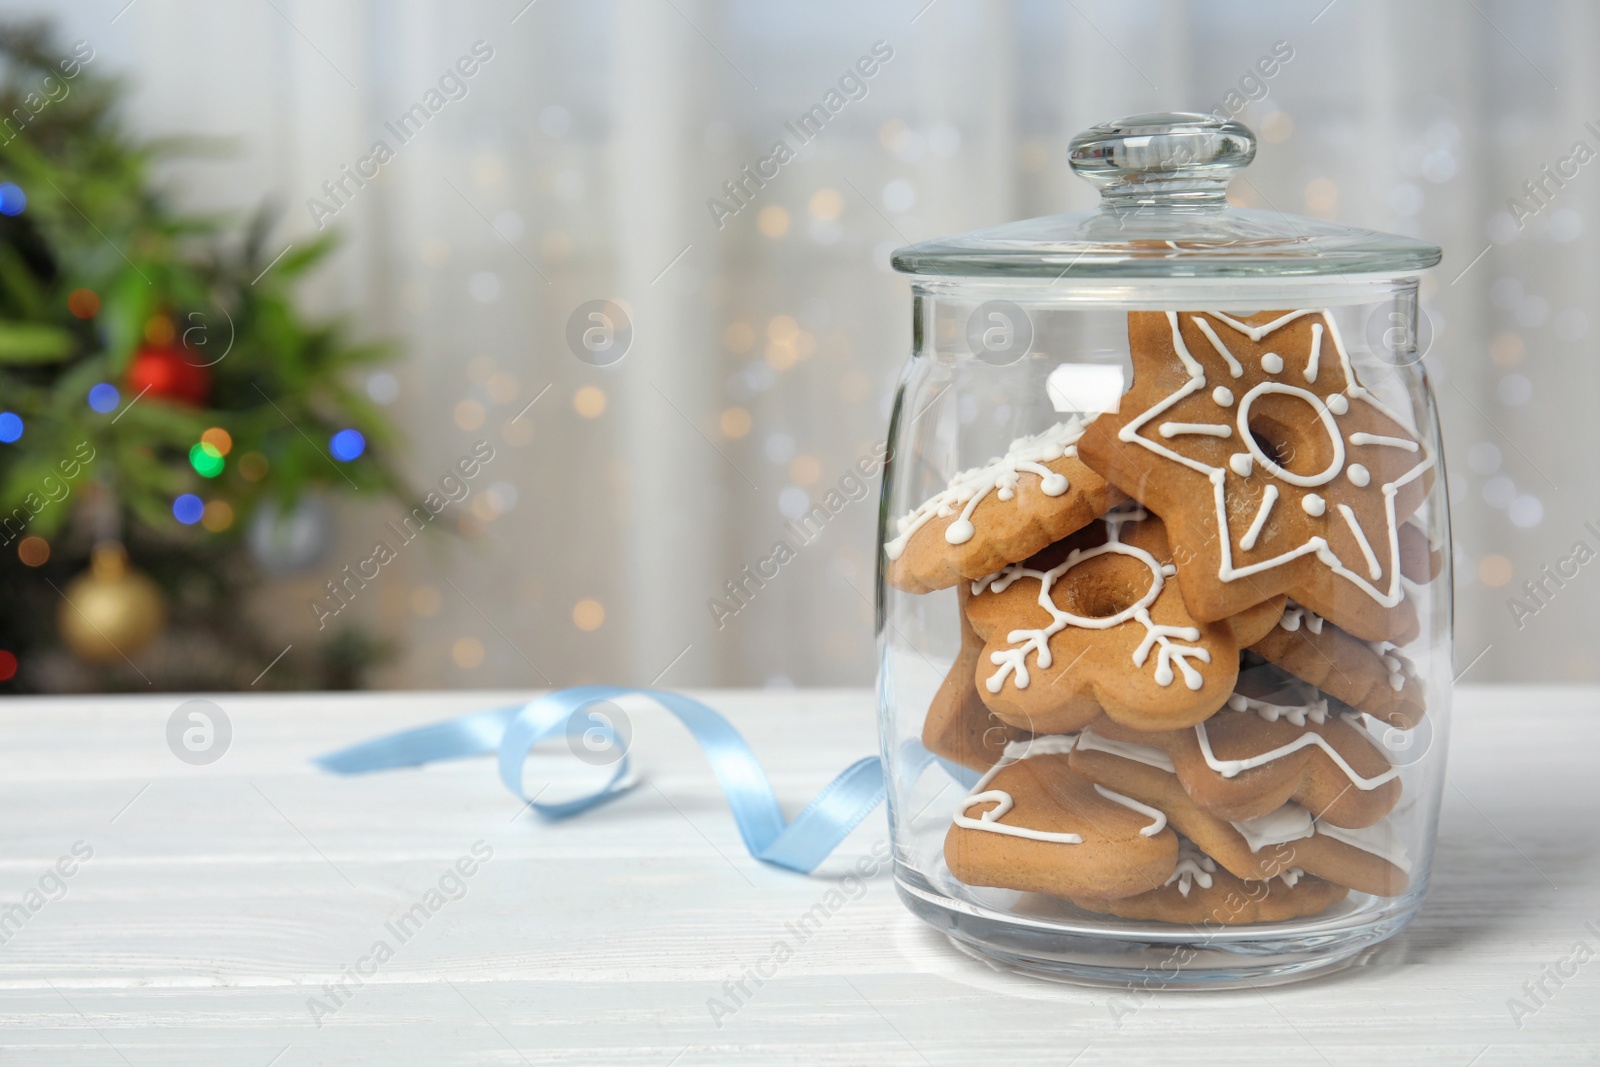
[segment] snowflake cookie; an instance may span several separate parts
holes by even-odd
[[[1191,616],[1172,576],[1177,572],[1162,521],[1140,508],[1124,508],[1032,557],[973,582],[966,615],[986,642],[975,679],[983,702],[1005,722],[1034,733],[1064,733],[1079,729],[1104,713],[1139,730],[1160,730],[1191,726],[1218,710],[1234,690],[1241,648],[1265,635],[1281,616],[1281,601],[1269,601],[1233,618],[1204,624]]]
[[[1131,312],[1128,331],[1135,378],[1117,413],[1102,415],[1088,426],[1078,448],[1084,460],[1124,491],[1165,516],[1181,566],[1179,577],[1186,603],[1200,620],[1223,619],[1275,595],[1286,594],[1364,640],[1407,641],[1416,631],[1416,614],[1401,582],[1401,524],[1420,507],[1431,485],[1435,460],[1431,445],[1359,383],[1333,320],[1324,310],[1267,311],[1240,318],[1219,312]]]
[[[1077,458],[1077,443],[1083,432],[1083,423],[1074,417],[1037,434],[1013,440],[1004,455],[956,475],[944,489],[898,520],[896,536],[885,544],[889,583],[913,594],[929,592],[993,572],[1008,563],[1021,560],[1091,522],[1123,497]]]

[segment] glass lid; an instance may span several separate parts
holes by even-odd
[[[1077,135],[1070,144],[1070,164],[1077,174],[1101,190],[1098,209],[1024,220],[907,246],[892,254],[893,267],[904,273],[953,277],[1038,277],[1069,281],[1075,278],[1261,277],[1415,272],[1439,263],[1440,248],[1419,240],[1279,212],[1233,208],[1226,203],[1227,183],[1255,158],[1255,135],[1240,123],[1209,114],[1161,113],[1135,116],[1099,125]]]

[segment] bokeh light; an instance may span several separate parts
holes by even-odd
[[[193,469],[203,477],[215,478],[223,472],[225,464],[223,458],[214,446],[199,441],[189,449],[189,460]]]
[[[473,669],[482,664],[484,657],[484,648],[480,640],[472,636],[462,636],[452,645],[452,658],[456,665],[464,669]]]
[[[591,598],[584,598],[576,603],[572,611],[572,619],[575,626],[582,631],[591,632],[599,629],[604,623],[606,614],[604,606],[598,600]]]
[[[97,293],[87,288],[77,288],[70,293],[67,300],[68,309],[71,314],[80,319],[88,319],[93,317],[97,314],[100,307],[100,299]]]
[[[752,425],[752,420],[749,412],[744,407],[734,406],[724,410],[719,417],[719,427],[724,436],[735,439],[740,438],[749,433]]]
[[[202,519],[205,508],[203,501],[196,495],[187,493],[181,495],[174,500],[172,510],[175,519],[185,525],[193,525]]]
[[[12,443],[20,439],[24,431],[24,424],[22,419],[14,413],[7,411],[0,413],[0,443]]]
[[[12,182],[0,183],[0,214],[10,216],[20,215],[25,208],[27,200],[26,194],[19,186]]]
[[[334,458],[342,462],[350,462],[360,457],[366,450],[366,440],[358,430],[347,428],[337,432],[330,438],[329,449]]]
[[[157,314],[147,320],[144,329],[144,336],[147,343],[157,347],[165,347],[172,344],[176,336],[175,326],[170,318],[163,314]]]
[[[104,414],[115,410],[120,402],[120,394],[116,387],[109,383],[102,382],[91,387],[88,393],[88,404],[92,410]]]
[[[19,542],[17,552],[19,560],[28,567],[38,567],[47,562],[50,556],[50,546],[47,540],[37,535],[29,535]]]
[[[584,386],[577,390],[574,396],[573,405],[575,410],[580,416],[591,419],[596,418],[603,414],[607,406],[607,397],[603,390],[594,386]]]
[[[14,677],[18,668],[18,661],[15,655],[9,651],[0,650],[0,681],[8,681]]]
[[[238,470],[241,477],[250,482],[259,482],[265,477],[269,469],[269,460],[261,453],[252,451],[242,455],[238,461]]]
[[[211,427],[202,433],[200,440],[219,456],[226,456],[230,453],[233,442],[230,434],[225,430],[219,427]]]
[[[227,501],[219,500],[213,500],[205,505],[202,517],[202,525],[210,532],[218,533],[227,530],[234,522],[234,511],[232,507]]]
[[[771,238],[779,238],[788,232],[790,225],[789,213],[782,206],[770,205],[759,211],[757,218],[757,226],[762,234]]]

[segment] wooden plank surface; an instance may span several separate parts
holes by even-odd
[[[794,876],[749,859],[695,746],[660,712],[632,716],[644,785],[625,799],[564,825],[547,825],[520,811],[485,759],[349,779],[316,771],[306,757],[369,736],[515,698],[496,693],[217,696],[234,729],[228,753],[210,766],[188,766],[167,748],[166,721],[183,698],[16,699],[0,710],[0,1063],[215,1065],[402,1064],[871,1064],[1080,1063],[1476,1064],[1592,1062],[1600,1057],[1600,963],[1574,947],[1600,952],[1600,838],[1599,689],[1461,688],[1432,894],[1417,923],[1361,965],[1331,978],[1259,992],[1160,994],[1131,1014],[1114,1011],[1110,994],[999,974],[955,951],[901,908],[886,873],[868,884],[729,1017],[714,1019],[708,1007],[831,887],[844,867],[885,835],[881,816],[867,820],[819,877]],[[871,695],[864,691],[701,693],[746,732],[790,811],[876,742]],[[446,899],[401,941],[392,925],[433,889]],[[1536,1004],[1522,988],[1550,966],[1571,973]],[[574,774],[568,756],[533,761],[528,773]],[[1538,1009],[1516,1021],[1506,1003],[1516,996]],[[393,957],[370,955],[381,939]]]

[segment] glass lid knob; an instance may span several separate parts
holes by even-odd
[[[1103,123],[1076,135],[1070,145],[1069,163],[1078,175],[1099,188],[1107,206],[1225,206],[1226,187],[1231,178],[1251,162],[1257,149],[1254,133],[1240,123],[1207,113],[1149,113]]]

